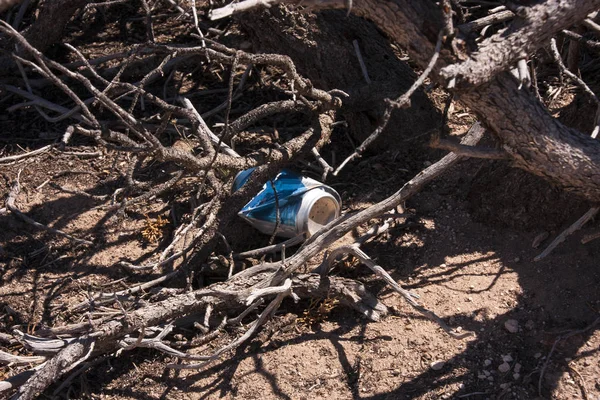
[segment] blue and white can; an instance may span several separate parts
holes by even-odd
[[[313,179],[299,175],[292,171],[284,169],[273,179],[273,185],[268,181],[256,196],[241,209],[238,215],[260,231],[271,236],[276,228],[276,235],[284,237],[295,237],[303,234],[307,237],[311,236],[328,223],[339,217],[341,209],[341,199],[338,193],[332,188]],[[249,169],[239,173],[234,180],[232,190],[234,192],[243,186],[249,179],[254,169]],[[279,226],[277,226],[277,202],[279,206]]]

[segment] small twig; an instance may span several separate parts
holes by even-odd
[[[204,318],[203,323],[206,328],[209,328],[210,326],[209,321],[210,323],[210,319],[212,312],[213,308],[211,304],[208,304],[206,308]]]
[[[262,298],[257,301],[253,303],[248,307],[241,313],[236,317],[228,320],[227,323],[229,325],[236,325],[240,324],[243,319],[253,311],[255,310],[264,303],[264,298],[263,300]]]
[[[277,113],[283,113],[287,112],[291,113],[296,112],[305,112],[311,109],[299,101],[289,100],[283,100],[264,104],[261,105],[241,116],[232,122],[229,127],[229,134],[232,136],[245,129],[249,126],[264,118]]]
[[[299,235],[277,244],[270,245],[265,247],[238,253],[233,254],[233,258],[236,259],[252,258],[261,256],[264,254],[273,253],[277,252],[281,250],[285,247],[290,247],[302,243],[305,239],[304,235]]]
[[[158,261],[160,262],[164,261],[171,252],[179,240],[187,235],[188,231],[196,225],[200,217],[206,215],[206,220],[199,233],[202,234],[204,230],[212,224],[213,220],[216,216],[213,209],[218,199],[215,196],[210,202],[200,205],[193,210],[192,216],[190,222],[186,225],[181,225],[174,234],[172,242],[164,249]]]
[[[533,91],[537,99],[541,102],[543,101],[540,94],[538,84],[537,77],[536,73],[535,58],[532,58],[530,64],[530,74],[532,83]]]
[[[453,93],[450,93],[446,101],[443,112],[442,117],[441,127],[442,133],[447,136],[450,132],[450,128],[448,122],[450,116],[453,112],[454,108],[453,105],[454,97],[455,97]],[[435,134],[434,136],[431,137],[435,137]]]
[[[586,18],[582,23],[584,26],[593,31],[597,34],[600,34],[600,25],[596,24],[594,21],[589,18]]]
[[[175,270],[165,275],[145,283],[137,285],[127,289],[107,294],[105,293],[98,294],[91,299],[95,304],[106,304],[114,301],[115,297],[119,298],[120,297],[131,295],[150,288],[168,280],[176,276],[182,270]],[[75,305],[70,308],[71,312],[86,308],[90,304],[90,300],[84,301]]]
[[[394,213],[390,214],[384,214],[378,218],[385,220],[381,224],[372,226],[368,231],[363,234],[363,235],[356,239],[356,243],[360,245],[365,243],[373,238],[382,234],[388,231],[392,225],[393,221],[398,218],[404,218],[411,217],[411,214],[401,214]]]
[[[196,242],[216,221],[216,213],[213,208],[219,198],[215,196],[208,205],[208,214],[204,223],[200,229],[195,234],[194,238],[190,244],[186,246],[181,250],[174,253],[168,256],[179,241],[186,236],[187,232],[196,225],[199,218],[203,215],[200,211],[205,205],[199,206],[195,211],[189,224],[182,226],[176,231],[172,241],[161,254],[157,261],[146,265],[134,265],[125,261],[118,263],[123,267],[132,271],[155,271],[160,267],[168,264],[178,259],[183,256],[192,249]]]
[[[397,99],[393,101],[389,101],[382,121],[377,129],[367,137],[359,147],[349,156],[344,160],[341,164],[332,174],[336,177],[342,169],[351,161],[361,156],[361,155],[371,143],[377,139],[386,127],[391,117],[392,111],[397,108],[401,108],[409,104],[412,95],[422,84],[432,70],[436,63],[441,49],[443,37],[443,31],[440,31],[434,52],[427,67],[409,89],[409,90]]]
[[[55,150],[58,154],[62,155],[79,157],[90,158],[99,157],[103,155],[104,154],[100,151],[92,152],[85,152],[65,151],[61,151]]]
[[[24,64],[28,65],[35,70],[50,80],[75,102],[81,109],[89,124],[95,127],[99,127],[100,125],[96,118],[91,112],[87,106],[73,91],[73,90],[51,71],[49,65],[56,68],[63,73],[79,78],[89,83],[90,82],[81,75],[75,74],[62,66],[62,65],[46,58],[43,54],[33,47],[23,36],[4,21],[0,20],[0,30],[13,38],[31,54],[40,65],[13,54],[14,58]]]
[[[120,341],[119,343],[121,346],[130,347],[132,346],[157,350],[167,354],[181,359],[190,360],[200,360],[202,356],[197,356],[190,354],[184,353],[180,351],[174,349],[166,344],[162,342],[162,336],[164,332],[161,332],[157,337],[149,339],[142,339],[139,343],[135,344],[135,339],[130,338],[126,338]]]
[[[600,106],[600,101],[596,95],[583,80],[569,70],[564,64],[561,57],[556,44],[556,39],[552,38],[550,43],[553,57],[559,68],[562,74],[566,75],[569,78],[588,94],[597,106]]]
[[[121,349],[118,350],[123,351],[127,351],[132,350],[136,348],[141,344],[145,334],[145,327],[142,327],[140,330],[137,340],[136,338],[132,343],[127,343],[126,341],[122,341],[125,343],[121,344]]]
[[[217,359],[220,355],[228,351],[236,348],[254,335],[257,331],[279,306],[284,298],[291,294],[291,289],[278,294],[276,298],[267,306],[255,321],[251,324],[249,328],[242,336],[225,346],[216,351],[212,355],[206,356],[197,356],[194,358],[205,361],[197,364],[171,364],[167,365],[167,368],[178,369],[198,369],[203,367],[212,361]]]
[[[511,11],[507,10],[506,11],[502,11],[480,18],[466,23],[458,26],[458,29],[465,34],[474,31],[476,31],[490,25],[501,23],[509,20],[513,18],[515,14]]]
[[[591,137],[592,139],[596,139],[597,138],[600,131],[600,104],[599,104],[596,110],[595,121],[595,126],[592,132]]]
[[[146,39],[150,42],[154,42],[155,40],[152,18],[151,10],[148,4],[147,0],[141,0],[143,10],[146,15]]]
[[[590,234],[584,236],[581,242],[583,243],[581,244],[585,244],[597,239],[600,238],[600,231]]]
[[[314,147],[311,150],[311,152],[323,169],[323,173],[321,178],[323,182],[325,182],[327,177],[328,173],[333,171],[334,169],[323,159],[318,150]]]
[[[17,161],[30,157],[41,154],[50,150],[55,145],[48,145],[41,148],[32,151],[17,155],[0,158],[0,163],[11,162]]]
[[[225,246],[229,264],[228,279],[230,279],[233,275],[235,265],[232,248],[226,238],[222,233],[218,232],[215,234],[220,237],[223,242]]]
[[[381,278],[387,283],[409,303],[414,309],[429,319],[435,322],[447,333],[455,339],[462,339],[473,335],[473,332],[456,333],[438,316],[433,312],[418,304],[414,299],[416,296],[403,288],[380,266],[375,263],[369,256],[360,249],[358,243],[353,245],[343,246],[333,250],[328,257],[326,269],[330,269],[335,259],[339,256],[345,254],[351,254],[372,270],[375,274]],[[319,271],[322,275],[325,271]]]
[[[365,80],[368,85],[371,84],[371,80],[369,76],[367,68],[361,53],[359,45],[358,40],[355,39],[353,42],[353,47],[354,45],[355,52],[359,61],[359,64]]]
[[[8,353],[0,350],[0,365],[6,365],[11,367],[22,366],[41,363],[46,361],[46,357],[40,356],[19,356]]]
[[[196,30],[201,39],[201,43],[202,47],[206,47],[206,42],[204,39],[204,35],[199,26],[199,24],[196,6],[196,1],[192,0],[192,4],[191,4],[193,20]]]
[[[170,4],[181,14],[187,16],[189,16],[189,12],[188,14],[183,8],[178,5],[176,1],[172,0],[165,0]]]
[[[558,245],[564,241],[567,237],[583,227],[588,221],[594,218],[600,209],[600,207],[592,207],[586,213],[554,239],[554,241],[540,254],[534,258],[534,261],[539,261],[548,256]]]
[[[36,190],[40,190],[44,186],[49,183],[49,185],[56,189],[65,193],[77,195],[87,197],[99,201],[104,201],[110,197],[106,195],[97,196],[99,195],[93,195],[81,190],[76,190],[67,188],[58,184],[50,182],[50,178],[41,185],[36,188]]]
[[[195,108],[189,99],[183,97],[179,99],[184,105],[187,108],[195,115],[200,125],[199,132],[207,136],[212,143],[219,146],[220,150],[229,155],[236,157],[240,157],[240,155],[236,152],[229,146],[221,141],[221,139],[212,132],[202,117]]]
[[[548,366],[552,356],[559,342],[566,339],[578,334],[584,333],[595,327],[600,321],[600,317],[599,317],[586,327],[582,329],[576,330],[572,330],[562,334],[556,339],[552,347],[550,352],[547,357],[540,372],[538,383],[538,392],[539,396],[542,396],[542,383],[544,374]]]
[[[254,290],[246,300],[246,305],[252,304],[255,300],[267,296],[287,292],[291,287],[291,280],[287,279],[284,284],[285,285],[274,287],[270,287],[259,289]]]
[[[7,111],[12,112],[18,109],[33,105],[43,118],[50,122],[59,122],[68,118],[72,118],[81,121],[86,121],[85,117],[83,117],[78,113],[81,109],[78,105],[70,109],[59,105],[48,100],[33,94],[33,93],[20,89],[11,85],[4,85],[3,88],[12,93],[14,93],[30,101],[14,105],[8,108]],[[38,107],[42,107],[55,112],[60,113],[57,117],[50,117]],[[92,98],[83,102],[86,104],[91,104],[94,99]],[[21,63],[16,64],[20,65]]]
[[[430,143],[430,147],[440,149],[451,151],[456,154],[461,156],[473,158],[490,159],[497,160],[508,159],[510,158],[509,154],[502,150],[484,148],[480,148],[472,146],[467,146],[444,139],[440,139],[438,135],[434,135]]]
[[[587,39],[578,33],[567,30],[563,30],[561,33],[568,38],[572,40],[575,40],[591,48],[598,49],[600,49],[600,42]]]
[[[73,379],[80,375],[84,372],[91,367],[94,367],[107,360],[109,356],[102,356],[90,361],[85,363],[78,369],[72,373],[61,383],[59,387],[54,390],[53,395],[56,396],[72,384]]]
[[[531,85],[531,78],[528,67],[527,66],[527,61],[524,59],[520,59],[517,63],[518,78],[520,83],[519,87],[519,91],[524,85],[528,89]]]
[[[108,7],[114,5],[122,4],[127,2],[130,0],[105,0],[107,1],[99,2],[89,3],[85,6],[85,10],[91,9],[93,8]]]
[[[247,0],[237,3],[231,3],[226,6],[216,9],[211,10],[209,13],[209,18],[212,20],[216,20],[225,18],[230,16],[234,14],[242,13],[251,9],[259,7],[270,7],[284,0]]]

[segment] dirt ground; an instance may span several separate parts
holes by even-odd
[[[323,299],[324,305],[286,300],[277,315],[253,339],[205,370],[175,372],[164,367],[177,360],[155,351],[138,349],[101,360],[55,394],[64,398],[127,399],[531,399],[535,398],[600,400],[600,270],[600,239],[582,245],[583,236],[599,229],[596,221],[571,236],[543,261],[532,261],[552,239],[590,208],[561,191],[502,163],[466,160],[406,203],[406,209],[416,217],[396,226],[362,248],[407,289],[421,296],[419,301],[455,328],[473,332],[473,337],[457,341],[417,313],[366,269],[351,259],[339,264],[333,274],[359,279],[390,308],[390,315],[378,322],[368,322],[356,312],[336,304],[335,299]],[[164,249],[173,230],[171,221],[155,243],[140,235],[158,215],[170,221],[173,214],[186,218],[186,191],[171,192],[128,210],[124,217],[107,219],[95,196],[110,196],[122,183],[127,164],[125,156],[107,150],[92,158],[49,152],[16,163],[0,164],[0,198],[5,201],[20,169],[21,192],[15,203],[27,216],[73,235],[96,241],[92,247],[78,246],[59,236],[41,232],[0,208],[0,333],[10,334],[15,328],[32,333],[37,328],[80,322],[84,314],[69,314],[67,310],[93,293],[123,289],[131,284],[156,278],[157,274],[133,274],[118,266],[120,261],[143,263]],[[439,159],[445,153],[427,148],[427,136],[393,138],[328,182],[342,195],[344,213],[363,208],[392,194],[424,167]],[[60,137],[62,131],[24,113],[0,114],[0,157],[40,147]],[[231,243],[234,253],[264,246],[270,240],[239,220],[239,237]],[[449,120],[453,135],[462,134],[475,119],[458,106]],[[189,350],[193,353],[208,352],[240,335],[243,327],[227,329],[215,342]],[[327,157],[334,148],[339,156],[350,149],[343,132],[337,132],[331,145],[322,153]],[[192,327],[180,326],[172,334],[173,343],[199,335]],[[148,166],[146,180],[162,180],[169,164]],[[0,342],[0,349],[14,354],[29,355],[22,346]],[[0,378],[9,378],[24,367],[0,366]],[[439,94],[431,98],[440,113],[444,100]],[[180,290],[187,285],[183,278],[167,285]],[[141,304],[157,293],[147,292],[138,300]],[[263,140],[264,136],[254,133],[245,140]],[[56,384],[47,392],[48,398],[58,388]],[[75,144],[90,146],[90,142],[75,140]],[[322,259],[314,259],[309,267],[318,265]],[[542,234],[548,237],[534,248]]]
[[[411,200],[406,207],[418,216],[415,223],[394,228],[363,248],[408,289],[420,295],[422,304],[438,313],[452,325],[475,333],[471,339],[455,340],[411,310],[400,297],[382,286],[365,268],[351,262],[335,273],[360,279],[390,307],[392,314],[378,323],[368,322],[351,310],[338,306],[313,318],[309,326],[302,318],[311,304],[286,302],[277,317],[252,341],[206,371],[173,373],[163,366],[173,360],[153,351],[137,350],[100,363],[72,383],[73,397],[150,399],[159,398],[305,398],[426,399],[449,398],[529,399],[538,397],[538,387],[546,398],[567,399],[580,398],[597,399],[600,394],[600,331],[585,328],[598,318],[600,303],[598,259],[600,243],[580,244],[581,236],[591,231],[596,223],[574,234],[544,261],[531,261],[549,241],[534,249],[533,240],[551,226],[550,239],[579,215],[577,209],[563,209],[561,225],[538,214],[539,227],[525,232],[473,217],[472,187],[485,163],[467,160]],[[114,182],[106,170],[115,161],[108,155],[92,161],[48,154],[18,164],[2,167],[1,192],[5,198],[18,169],[23,168],[18,205],[29,217],[79,236],[104,235],[106,242],[87,250],[73,246],[65,240],[39,232],[9,215],[0,216],[2,254],[0,299],[2,332],[9,333],[16,324],[30,323],[22,327],[31,330],[37,325],[58,325],[69,320],[63,311],[69,305],[85,299],[86,292],[119,287],[142,277],[130,276],[115,264],[122,259],[142,261],[161,245],[144,243],[139,234],[148,212],[161,213],[160,201],[129,214],[122,221],[103,224],[101,211],[89,211],[95,200],[58,191],[45,181],[66,170],[89,173],[52,179],[63,186],[108,194]],[[373,155],[330,183],[342,194],[346,210],[361,208],[384,197],[409,178],[418,165],[433,161],[437,153],[422,153],[407,162],[407,151],[397,150]],[[244,227],[251,237],[248,248],[269,240]],[[516,321],[516,332],[507,331],[508,320]],[[524,203],[513,203],[515,216]],[[229,330],[220,343],[237,334]],[[11,367],[3,367],[4,376],[11,375]],[[26,354],[19,348],[2,349]]]

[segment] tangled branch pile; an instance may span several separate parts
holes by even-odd
[[[578,63],[564,67],[553,36],[569,37],[572,50],[581,45],[597,50],[598,42],[566,29],[580,22],[594,30],[598,0],[552,0],[528,6],[509,3],[499,8],[472,8],[466,1],[441,1],[439,5],[428,1],[245,1],[217,9],[205,3],[143,0],[98,2],[78,0],[32,1],[1,1],[0,44],[3,50],[0,92],[9,112],[27,112],[40,117],[64,132],[59,141],[32,152],[1,158],[1,164],[18,163],[48,151],[66,157],[96,157],[108,154],[124,162],[121,184],[108,195],[76,192],[98,203],[93,208],[104,213],[102,221],[117,221],[140,204],[147,204],[170,192],[187,202],[189,211],[174,220],[174,232],[146,264],[122,260],[119,265],[139,281],[124,289],[94,293],[68,309],[64,325],[42,326],[25,333],[21,327],[1,340],[22,343],[34,356],[21,356],[1,352],[2,362],[21,368],[0,384],[1,392],[16,391],[15,398],[31,399],[65,376],[75,376],[103,357],[118,356],[139,347],[159,350],[182,361],[168,366],[175,369],[197,369],[215,361],[254,335],[286,299],[333,297],[371,320],[379,320],[388,310],[357,281],[327,275],[337,259],[351,254],[404,297],[408,304],[458,339],[470,335],[453,331],[442,319],[423,307],[358,247],[405,217],[397,207],[463,157],[511,160],[516,166],[543,177],[595,203],[600,192],[600,148],[596,141],[600,120],[596,119],[591,137],[556,121],[539,98],[532,62],[537,50],[549,45],[562,74],[582,87],[597,105],[597,97],[578,76]],[[340,217],[312,236],[237,254],[228,245],[235,230],[237,212],[279,169],[298,162],[317,170],[324,179],[351,165],[384,130],[394,111],[408,106],[415,91],[427,80],[450,91],[474,112],[502,145],[501,149],[475,148],[485,129],[476,123],[460,144],[436,137],[432,145],[453,152],[422,171],[388,198],[361,211]],[[391,39],[405,48],[422,72],[411,88],[395,100],[388,101],[376,130],[337,167],[319,155],[341,119],[342,110],[357,99],[340,88],[324,90],[298,73],[294,60],[281,54],[255,54],[228,45],[231,25],[209,20],[228,16],[275,3],[302,3],[303,12],[352,7],[349,11],[374,21]],[[76,35],[58,45],[75,21],[92,21],[105,36],[115,25],[114,8],[136,14],[142,38],[128,38],[134,43],[92,58],[77,46]],[[19,210],[20,177],[16,175],[4,210],[38,228],[66,238],[83,253],[93,252],[103,237],[77,234],[44,225]],[[199,355],[181,350],[214,341],[226,328],[243,324],[244,332],[224,347]],[[175,322],[190,315],[201,318],[196,324],[202,334],[181,345],[170,337]],[[279,136],[261,140],[244,140],[251,128],[268,119],[282,123]],[[227,278],[209,285],[199,285],[192,278],[210,268],[211,260],[218,260]],[[149,242],[162,239],[165,220],[147,218],[143,236]],[[336,246],[337,241],[359,225],[376,224],[352,245]],[[257,170],[244,188],[232,194],[231,183],[237,172],[253,167]],[[259,87],[270,93],[252,104],[235,105],[245,92]],[[226,82],[226,88],[196,90],[197,81],[209,76]],[[317,270],[305,271],[324,250],[332,250]],[[281,252],[281,257],[269,262],[256,260],[264,254]],[[294,255],[285,254],[287,246],[304,242]],[[182,40],[167,32],[177,26],[185,33]],[[170,287],[170,282],[186,278],[188,287]],[[367,70],[363,67],[366,91],[373,91]]]

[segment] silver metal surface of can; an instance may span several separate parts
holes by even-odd
[[[238,215],[260,231],[270,235],[277,229],[276,235],[284,237],[295,237],[304,233],[308,238],[330,222],[339,217],[341,209],[341,199],[338,193],[332,188],[313,179],[299,175],[289,170],[282,170],[271,182],[267,182],[256,196],[241,209]],[[234,180],[232,190],[236,191],[246,183],[252,174],[253,169],[240,172]],[[279,225],[277,228],[277,203],[279,207]]]

